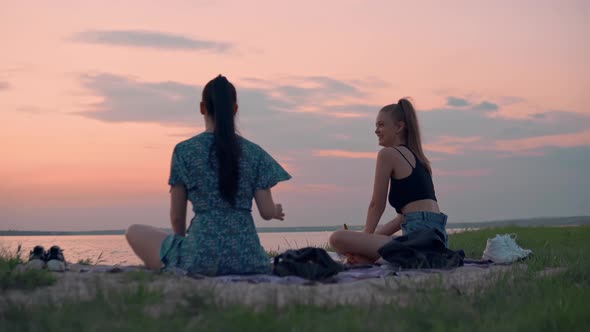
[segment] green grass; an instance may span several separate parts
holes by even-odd
[[[316,331],[569,331],[587,331],[590,327],[590,263],[587,256],[590,251],[590,226],[570,228],[518,228],[512,227],[474,231],[451,235],[450,247],[464,249],[468,257],[477,258],[481,256],[487,238],[499,233],[518,233],[518,244],[535,252],[534,257],[525,261],[527,269],[517,269],[491,286],[479,288],[473,293],[445,289],[437,287],[414,290],[399,290],[411,293],[411,301],[406,305],[339,306],[331,308],[295,305],[280,309],[272,307],[258,310],[243,306],[219,307],[210,303],[210,294],[187,294],[183,303],[175,306],[166,305],[166,294],[148,289],[140,283],[136,288],[122,292],[109,293],[106,289],[91,301],[66,303],[58,305],[38,305],[31,308],[15,305],[0,313],[0,331],[163,331]],[[548,267],[566,267],[564,272],[544,277],[539,276],[539,271]]]
[[[463,249],[467,257],[474,258],[480,258],[486,245],[486,240],[498,234],[517,234],[516,242],[522,247],[533,250],[534,256],[526,262],[528,267],[533,270],[539,270],[546,267],[569,267],[575,269],[584,266],[588,267],[588,261],[590,257],[590,226],[582,226],[578,227],[508,227],[485,229],[450,235],[449,246],[453,249]]]
[[[97,265],[101,263],[104,263],[106,260],[102,258],[103,254],[103,252],[101,252],[98,257],[94,260],[90,258],[80,259],[76,262],[76,264],[83,265]]]
[[[21,246],[18,246],[17,250],[13,252],[0,251],[0,292],[9,289],[31,289],[52,284],[57,280],[50,272],[43,270],[33,270],[21,271],[16,267],[24,262],[22,258]]]

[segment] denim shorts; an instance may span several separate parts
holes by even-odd
[[[444,240],[445,244],[448,248],[448,237],[445,229],[447,221],[448,216],[443,213],[439,213],[422,211],[420,212],[412,212],[404,214],[404,221],[401,225],[402,235],[406,235],[409,233],[416,231],[430,229],[434,229],[440,231],[444,236]]]

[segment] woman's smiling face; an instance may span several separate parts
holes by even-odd
[[[397,139],[396,137],[397,127],[394,120],[392,115],[388,112],[380,111],[377,116],[375,126],[376,126],[375,133],[378,138],[378,143],[380,146],[387,147],[395,146]]]

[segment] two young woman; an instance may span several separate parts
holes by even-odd
[[[289,175],[264,149],[236,134],[234,117],[238,109],[235,87],[224,77],[219,75],[205,86],[200,107],[205,119],[206,131],[177,145],[173,153],[169,183],[171,187],[171,208],[170,213],[173,235],[150,226],[133,224],[127,231],[126,236],[131,247],[148,268],[179,268],[192,273],[208,275],[241,274],[264,274],[270,272],[269,260],[260,243],[251,214],[252,200],[256,202],[261,217],[266,220],[285,218],[281,205],[273,202],[271,188],[279,182],[290,179]],[[350,263],[372,262],[379,258],[377,250],[391,240],[390,236],[401,228],[404,234],[418,229],[435,228],[445,233],[446,216],[439,212],[432,182],[430,165],[422,150],[415,110],[409,101],[402,99],[398,103],[386,106],[378,114],[375,131],[383,148],[378,154],[373,195],[363,232],[337,231],[330,238],[330,243],[337,251],[346,255]],[[389,202],[399,213],[397,217],[380,228],[376,228],[384,211],[390,182]],[[190,199],[195,215],[187,230],[186,225],[186,208]]]

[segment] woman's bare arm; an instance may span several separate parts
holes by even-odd
[[[173,233],[181,236],[185,236],[186,232],[186,221],[187,199],[187,195],[186,188],[182,185],[174,185],[171,189],[171,199],[170,216]]]
[[[393,153],[391,148],[383,148],[378,152],[376,167],[373,192],[371,201],[368,209],[365,226],[363,231],[367,233],[374,233],[377,226],[386,206],[387,193],[393,168],[393,159],[392,155]]]
[[[264,220],[268,220],[275,219],[284,220],[284,215],[281,204],[275,204],[272,197],[272,193],[270,188],[262,189],[256,190],[254,196],[260,215]]]
[[[377,229],[375,232],[375,234],[390,236],[392,235],[401,229],[401,224],[402,224],[404,220],[403,215],[399,214],[395,217],[395,218],[390,221]]]

